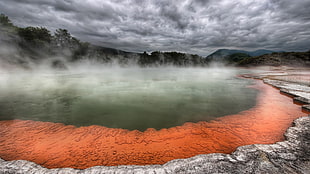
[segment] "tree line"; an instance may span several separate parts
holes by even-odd
[[[1,31],[15,40],[17,41],[18,47],[22,49],[22,54],[32,58],[33,60],[42,59],[53,56],[65,57],[69,61],[75,61],[83,59],[94,59],[103,63],[108,63],[117,60],[121,64],[128,64],[134,62],[139,65],[144,67],[149,66],[174,65],[175,66],[202,66],[207,64],[208,62],[205,58],[197,55],[175,52],[165,52],[155,51],[149,54],[145,52],[143,53],[135,53],[127,52],[115,49],[102,47],[93,45],[87,42],[83,42],[70,34],[68,30],[64,29],[57,29],[53,34],[46,27],[34,27],[30,26],[25,28],[15,26],[6,15],[2,14],[0,16],[0,27]]]
[[[52,34],[47,28],[43,27],[34,27],[30,26],[25,28],[15,26],[7,16],[1,13],[0,18],[0,25],[1,31],[8,35],[14,35],[19,36],[17,40],[18,44],[22,49],[33,57],[37,55],[42,55],[44,54],[48,56],[54,55],[52,56],[60,55],[69,56],[72,60],[81,58],[81,57],[86,55],[88,48],[90,44],[87,42],[82,42],[76,38],[71,35],[66,29],[58,29]]]

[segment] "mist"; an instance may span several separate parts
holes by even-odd
[[[51,68],[48,62],[44,62],[31,69],[16,69],[8,71],[2,70],[0,76],[0,120],[19,119],[56,122],[78,126],[99,125],[108,127],[144,130],[151,128],[161,129],[181,125],[187,122],[209,121],[218,117],[238,112],[253,107],[255,103],[256,90],[245,87],[252,83],[248,80],[243,80],[236,78],[236,74],[241,73],[239,69],[223,67],[217,64],[207,68],[197,67],[178,67],[174,66],[140,67],[135,64],[123,66],[115,62],[111,64],[104,64],[86,60],[67,64],[65,69],[59,69]]]
[[[0,42],[1,46],[0,53],[0,120],[9,120],[16,119],[55,122],[78,126],[98,125],[115,128],[122,128],[132,130],[145,130],[149,128],[161,129],[181,125],[187,122],[209,121],[221,116],[236,113],[253,107],[255,103],[256,90],[247,87],[252,81],[235,78],[242,70],[226,67],[218,63],[210,63],[206,58],[196,55],[171,51],[167,52],[155,51],[151,53],[135,53],[97,46],[79,40],[73,36],[65,29],[58,29],[52,34],[44,27],[32,27],[20,28],[13,25],[6,16],[1,15],[2,22],[0,26],[1,33]]]

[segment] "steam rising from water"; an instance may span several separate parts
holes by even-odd
[[[58,122],[80,126],[84,126],[96,124],[111,127],[144,130],[151,127],[158,129],[180,125],[189,121],[194,122],[213,119],[220,116],[236,113],[254,106],[255,102],[256,91],[246,87],[250,81],[234,77],[240,70],[219,67],[207,68],[178,68],[172,67],[150,68],[143,68],[131,67],[127,68],[95,66],[90,64],[88,66],[84,64],[80,66],[76,65],[71,67],[66,71],[45,71],[38,71],[9,73],[1,72],[0,77],[0,119],[25,119]]]

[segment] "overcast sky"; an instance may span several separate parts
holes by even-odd
[[[87,41],[98,45],[135,52],[152,51],[176,51],[206,55],[219,48],[240,49],[248,50],[265,49],[291,51],[304,51],[310,49],[310,0],[305,0],[0,0],[0,12],[8,16],[14,24],[22,27],[29,26],[43,26],[54,32],[58,27],[68,29],[72,35],[83,41]]]

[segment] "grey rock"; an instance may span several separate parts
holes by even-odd
[[[310,112],[310,105],[303,105],[302,108],[304,111]]]
[[[304,104],[310,104],[310,98],[300,97],[295,97],[294,100],[294,102],[296,102]]]
[[[273,80],[266,78],[262,80],[266,83],[280,89],[280,92],[288,95],[294,97],[294,101],[295,100],[302,103],[309,104],[310,98],[310,87],[306,85],[298,84],[297,84],[293,82],[289,82],[278,80]]]

